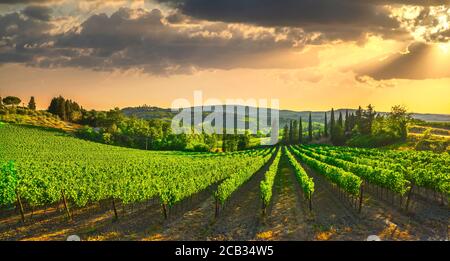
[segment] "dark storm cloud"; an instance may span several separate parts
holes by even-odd
[[[275,50],[292,48],[292,43],[290,39],[283,41],[276,41],[274,35],[263,35],[258,39],[245,39],[239,31],[233,32],[231,38],[203,35],[204,32],[219,33],[224,30],[229,30],[225,24],[196,29],[179,30],[162,23],[163,16],[160,11],[156,9],[143,15],[136,19],[130,19],[130,9],[121,9],[109,17],[103,14],[92,16],[81,25],[82,30],[78,33],[73,32],[62,35],[55,44],[56,47],[67,48],[87,49],[92,50],[89,54],[90,58],[76,59],[71,59],[70,65],[80,65],[81,67],[98,66],[105,68],[111,67],[126,68],[141,68],[152,73],[185,73],[194,67],[207,68],[231,68],[239,65],[239,61],[249,55],[261,54]]]
[[[37,54],[47,52],[47,48],[42,48],[52,37],[46,33],[54,27],[46,22],[39,20],[26,18],[17,13],[12,13],[6,15],[0,16],[0,62],[4,63],[11,62],[17,62],[24,63],[32,61]]]
[[[370,65],[366,66],[361,66],[363,69],[357,69],[358,77],[368,76],[376,80],[403,79],[413,79],[418,80],[450,77],[450,70],[447,69],[450,62],[450,55],[444,55],[439,51],[439,47],[430,44],[422,43],[413,43],[408,47],[408,51],[405,53],[400,53],[393,55],[382,61],[370,61]]]
[[[110,15],[101,13],[90,16],[80,24],[60,32],[49,33],[67,17],[59,17],[55,21],[51,16],[51,9],[43,6],[31,5],[18,12],[0,15],[0,63],[23,63],[27,65],[49,68],[66,67],[75,67],[96,70],[117,70],[138,69],[150,74],[166,75],[190,73],[197,69],[270,68],[299,68],[299,66],[312,66],[319,63],[317,54],[308,55],[305,61],[289,60],[288,52],[301,50],[305,45],[327,43],[331,40],[357,41],[363,44],[367,33],[373,33],[387,38],[406,39],[408,34],[398,28],[398,23],[390,18],[386,9],[363,1],[349,0],[289,0],[283,1],[255,0],[239,1],[227,0],[209,1],[203,0],[163,1],[178,6],[164,15],[157,9],[150,11],[122,8]],[[380,72],[372,71],[366,73],[376,78],[389,77]],[[215,23],[204,23],[197,19],[220,21]],[[250,27],[246,24],[262,25],[264,27]],[[239,24],[229,24],[225,22],[236,22]],[[444,37],[449,32],[443,32]]]
[[[0,0],[0,4],[34,4],[49,3],[62,1],[60,0]]]
[[[379,4],[396,4],[413,5],[426,6],[441,5],[450,4],[450,0],[363,0],[370,3]],[[60,0],[0,0],[0,4],[13,4],[34,3],[38,3],[55,2],[62,1]],[[159,0],[157,1],[164,2],[185,2],[185,0]],[[96,1],[94,0],[79,0],[88,2],[91,1]],[[363,1],[361,0],[352,0],[355,1]],[[208,1],[212,2],[215,0],[210,0]],[[277,2],[281,2],[284,0],[280,0]]]
[[[397,22],[389,17],[387,13],[373,4],[368,4],[364,1],[348,0],[248,0],[244,1],[240,0],[156,0],[162,3],[166,3],[181,10],[184,14],[208,20],[230,22],[249,23],[267,26],[297,26],[322,25],[343,25],[348,24],[362,26],[374,25],[392,28],[397,26]]]
[[[371,3],[378,4],[386,4],[390,5],[395,4],[409,5],[424,6],[431,6],[444,5],[448,5],[450,4],[450,0],[368,0],[366,1]]]
[[[178,10],[185,15],[200,19],[233,23],[242,23],[270,27],[279,27],[302,28],[305,32],[320,33],[319,42],[334,40],[347,40],[360,41],[366,37],[367,33],[372,33],[388,38],[404,37],[406,31],[400,27],[399,21],[390,16],[389,10],[377,3],[382,1],[374,1],[344,0],[222,0],[156,0]]]
[[[21,12],[25,15],[30,18],[31,18],[44,21],[49,21],[51,18],[52,9],[47,7],[42,6],[38,6],[32,5],[33,6],[28,6]]]
[[[0,61],[4,63],[11,62],[22,62],[32,66],[47,67],[75,67],[99,70],[130,69],[140,69],[148,73],[157,74],[189,73],[196,68],[215,68],[228,69],[240,67],[246,67],[257,68],[263,66],[279,66],[275,64],[270,65],[245,62],[246,60],[277,51],[288,51],[294,48],[301,49],[303,46],[293,47],[301,35],[291,35],[282,40],[277,39],[275,34],[268,32],[259,32],[255,37],[248,37],[238,28],[231,28],[223,23],[178,28],[162,22],[168,19],[157,9],[149,11],[121,8],[110,16],[103,14],[92,15],[79,26],[63,33],[50,35],[48,32],[52,27],[50,22],[25,17],[17,13],[8,14],[0,17]]]

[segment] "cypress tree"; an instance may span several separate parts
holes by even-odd
[[[331,111],[330,122],[330,134],[331,140],[334,140],[335,136],[334,138],[335,123],[334,110],[332,107]]]
[[[290,144],[291,140],[292,132],[292,120],[289,120],[288,127],[288,131],[287,144]]]
[[[298,124],[297,120],[294,120],[293,123],[292,135],[293,139],[291,142],[293,144],[299,143],[298,142]]]
[[[67,100],[65,103],[65,109],[66,117],[67,121],[71,121],[72,119],[71,114],[72,116],[72,104],[71,100]]]
[[[32,110],[36,110],[36,105],[34,96],[31,96],[30,100],[28,104],[28,108]]]
[[[355,121],[355,125],[356,125],[359,132],[359,133],[363,133],[363,120],[362,115],[363,117],[363,112],[361,107],[360,105],[357,111],[356,110]]]
[[[299,121],[299,143],[301,144],[303,141],[303,130],[302,123],[302,119],[300,116]]]
[[[339,116],[338,121],[337,123],[339,128],[343,128],[343,123],[342,112],[339,112]]]
[[[327,137],[328,137],[328,126],[327,113],[325,112],[324,128],[324,136]]]
[[[310,111],[309,118],[308,133],[309,137],[309,141],[312,141],[313,137],[312,136],[312,118],[311,113]]]
[[[52,98],[51,102],[47,111],[55,115],[57,115],[58,109],[58,100],[55,96],[55,98]]]
[[[354,113],[351,113],[350,116],[349,127],[349,131],[352,131],[354,129],[355,125],[355,117]]]
[[[227,134],[223,133],[222,138],[222,152],[226,152],[227,151],[226,148],[226,142],[227,144],[226,139],[226,135]]]
[[[66,105],[65,107],[66,102],[65,102],[64,98],[60,97],[58,100],[58,104],[57,113],[61,119],[61,120],[65,121],[67,120],[66,109]]]
[[[284,128],[283,136],[283,140],[285,144],[288,144],[289,142],[289,127],[287,123]]]
[[[344,128],[345,132],[348,132],[349,130],[349,116],[348,109],[346,110],[345,119]]]

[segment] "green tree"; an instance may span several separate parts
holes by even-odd
[[[20,98],[13,96],[8,96],[3,99],[3,103],[6,105],[9,105],[16,106],[20,104],[21,100]]]
[[[238,135],[238,150],[244,150],[250,147],[250,139],[251,137],[248,131],[245,132],[247,133],[240,135]]]
[[[290,120],[289,129],[289,142],[287,143],[292,144],[293,140],[293,122],[294,121]]]
[[[367,107],[367,109],[363,111],[362,116],[363,116],[362,125],[361,134],[365,134],[368,135],[372,134],[372,127],[374,119],[375,119],[376,113],[373,106],[370,103]]]
[[[66,109],[66,105],[65,105],[66,103],[64,99],[63,99],[58,102],[58,107],[57,111],[59,116],[61,119],[61,120],[66,121],[67,119]]]
[[[344,133],[344,129],[343,122],[342,112],[339,112],[339,116],[337,121],[333,129],[333,135],[331,140],[334,145],[343,145],[345,141]]]
[[[32,110],[36,110],[36,105],[34,96],[31,96],[30,100],[28,104],[28,108]]]
[[[58,107],[58,98],[54,97],[54,99],[53,97],[47,110],[47,111],[55,115],[57,115],[59,105]]]
[[[411,121],[411,117],[410,113],[408,113],[406,108],[400,105],[396,105],[391,108],[391,112],[388,115],[387,119],[389,128],[399,137],[403,140],[406,140],[407,136],[407,126],[410,121]]]
[[[354,127],[355,129],[356,119],[356,115],[355,117],[354,113],[351,113],[349,116],[348,130],[349,132],[353,131]]]
[[[325,112],[324,127],[324,136],[327,137],[328,137],[328,126],[327,113]]]
[[[303,143],[303,128],[302,123],[302,119],[300,116],[299,121],[299,126],[298,128],[299,132],[298,136],[299,136],[298,140],[300,144]]]
[[[298,128],[298,124],[297,120],[294,120],[293,123],[293,128],[291,132],[292,132],[292,137],[291,144],[295,144],[298,143],[298,139],[299,139],[298,135],[299,131]]]
[[[227,138],[225,132],[222,136],[222,152],[226,152],[227,146],[226,148],[227,142],[226,143]]]
[[[331,109],[330,122],[330,128],[329,126],[330,133],[330,137],[332,141],[334,138],[334,132],[333,134],[335,127],[335,123],[334,108]]]
[[[312,141],[313,137],[313,133],[312,118],[311,111],[309,115],[308,131],[309,141]]]
[[[340,110],[338,119],[337,123],[338,127],[343,128],[343,122],[342,113]]]
[[[350,125],[349,126],[350,121],[349,116],[348,109],[346,109],[345,118],[344,126],[344,130],[346,133],[350,131],[349,127]]]
[[[358,108],[358,109],[355,114],[355,123],[356,129],[360,134],[363,133],[363,111],[360,105]]]
[[[290,136],[289,131],[289,127],[287,123],[284,128],[283,135],[283,140],[285,144],[289,144]]]

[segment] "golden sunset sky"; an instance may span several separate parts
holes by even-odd
[[[147,105],[167,107],[177,98],[192,99],[194,90],[202,90],[205,98],[279,99],[281,109],[304,110],[327,110],[331,108],[354,108],[372,103],[377,111],[387,111],[395,104],[405,105],[411,112],[450,113],[450,2],[446,0],[425,1],[381,0],[358,1],[354,0],[286,0],[282,1],[258,0],[241,1],[235,0],[166,0],[138,1],[0,0],[0,96],[15,95],[27,103],[30,96],[35,96],[39,108],[46,109],[52,97],[59,95],[75,100],[88,109],[108,109],[116,107]]]

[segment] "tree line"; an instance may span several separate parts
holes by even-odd
[[[77,135],[82,138],[108,144],[144,149],[165,150],[180,150],[209,151],[219,148],[223,151],[231,151],[249,149],[251,137],[258,135],[242,134],[238,135],[236,130],[222,135],[214,134],[186,134],[178,135],[172,134],[169,121],[158,119],[145,120],[127,116],[118,108],[107,111],[86,110],[75,101],[59,96],[52,99],[47,111],[65,121],[76,123],[86,126],[78,130]],[[407,134],[407,126],[411,119],[410,115],[405,108],[399,105],[392,107],[391,112],[384,114],[377,113],[370,103],[364,110],[360,105],[357,110],[351,113],[346,109],[345,114],[341,111],[336,115],[333,107],[330,112],[324,112],[324,118],[323,127],[314,126],[310,112],[305,129],[301,116],[298,120],[292,120],[284,126],[281,142],[285,144],[294,144],[318,142],[326,142],[336,145],[347,145],[352,146],[375,147],[406,140]],[[14,96],[8,96],[0,99],[0,107],[8,107],[15,108],[21,103],[21,99]],[[26,107],[31,110],[36,110],[36,101],[32,95]]]
[[[16,106],[21,105],[19,104],[23,101],[18,97],[14,96],[8,96],[4,98],[0,97],[0,107],[7,106],[15,107]],[[28,103],[27,108],[32,110],[36,110],[36,104],[34,96],[31,96],[31,97]]]
[[[333,107],[328,116],[328,112],[324,112],[324,120],[323,129],[313,133],[313,124],[311,118],[311,112],[309,115],[307,131],[305,132],[302,126],[302,121],[301,116],[298,120],[291,120],[290,123],[285,125],[284,129],[282,143],[289,144],[309,143],[322,139],[322,142],[328,142],[334,145],[344,145],[368,147],[374,147],[386,145],[401,141],[405,141],[407,137],[407,128],[408,124],[412,119],[405,107],[398,105],[392,107],[390,112],[386,114],[380,114],[375,111],[373,106],[369,104],[365,110],[361,106],[353,113],[346,110],[344,115],[340,110],[337,118]]]
[[[60,96],[52,98],[47,111],[61,120],[78,124],[85,126],[77,130],[76,135],[81,138],[97,142],[113,145],[150,150],[178,150],[201,151],[209,151],[219,149],[223,151],[232,151],[241,150],[249,148],[250,144],[251,135],[247,133],[238,135],[236,131],[222,135],[201,133],[201,134],[172,134],[170,121],[159,119],[140,119],[133,116],[131,117],[126,116],[119,108],[115,108],[108,111],[86,110],[75,101]],[[0,107],[9,107],[13,113],[19,109],[25,109],[36,110],[36,102],[34,97],[31,97],[27,107],[17,107],[22,102],[20,98],[13,96],[4,97],[4,99],[0,98]]]

